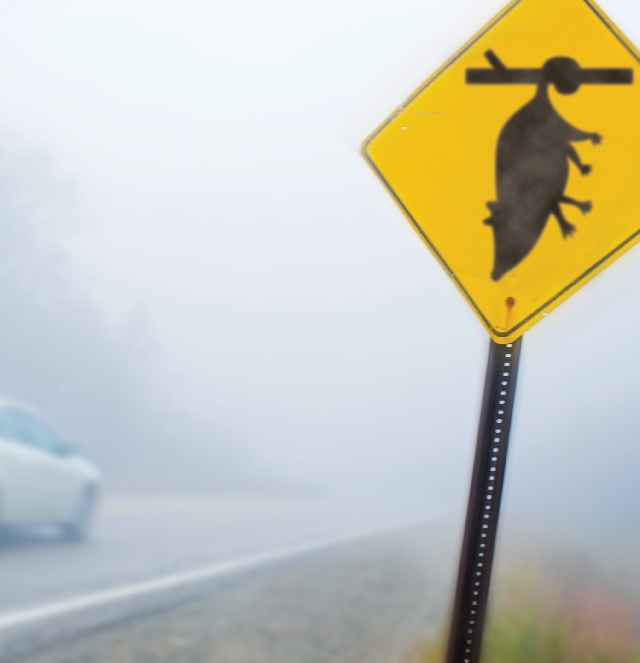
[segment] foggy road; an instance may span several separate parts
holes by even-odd
[[[318,500],[302,500],[234,498],[213,499],[197,498],[121,498],[107,500],[101,509],[92,538],[83,545],[71,545],[58,539],[53,532],[42,531],[9,538],[0,548],[0,573],[2,580],[0,603],[0,654],[6,658],[15,647],[48,642],[60,629],[72,635],[116,621],[175,605],[211,589],[211,580],[235,576],[233,563],[241,562],[238,571],[253,572],[278,566],[277,562],[289,562],[316,552],[329,554],[355,544],[376,550],[366,542],[374,535],[394,537],[414,528],[402,528],[403,523],[417,522],[419,514],[426,523],[440,523],[444,519],[436,513],[411,513],[389,505],[340,504]],[[190,572],[196,572],[196,581],[184,583],[184,575]],[[218,567],[230,561],[232,566],[217,575]],[[76,600],[85,601],[85,605],[69,610]],[[144,592],[145,587],[159,582],[152,592]]]
[[[630,229],[638,208],[640,69],[635,44],[640,44],[640,2],[569,0],[522,0],[516,13],[502,10],[507,0],[354,0],[350,2],[121,0],[0,2],[0,399],[23,413],[0,422],[0,434],[22,462],[0,462],[0,663],[412,663],[410,648],[423,637],[441,644],[460,551],[486,367],[487,330],[468,306],[473,288],[495,303],[500,325],[531,320],[520,369],[503,498],[484,505],[500,530],[491,590],[498,592],[486,624],[512,626],[512,605],[525,630],[502,640],[525,643],[530,623],[567,643],[566,659],[577,663],[640,650],[640,247],[609,263],[638,238]],[[540,67],[561,56],[588,68],[632,68],[634,85],[580,90],[579,100],[603,93],[603,103],[577,102],[551,84],[549,101],[561,116],[605,138],[602,148],[583,143],[578,150],[594,172],[585,179],[570,165],[577,198],[594,201],[592,217],[569,242],[549,223],[531,255],[498,285],[490,283],[496,239],[482,212],[496,193],[496,144],[507,121],[525,102],[523,90],[464,85],[464,68],[484,67],[487,47],[510,66]],[[65,523],[80,526],[84,507],[65,486],[83,474],[83,498],[91,498],[83,456],[106,480],[95,529],[85,544],[71,544],[47,529],[4,537],[13,491],[24,503],[22,523],[51,519],[54,496],[68,495]],[[485,46],[483,27],[497,12],[509,22],[526,5],[544,7],[519,38]],[[407,107],[398,105],[454,52],[461,76],[438,75]],[[436,260],[404,216],[436,223]],[[560,301],[596,272],[599,276],[549,315],[538,305]],[[363,143],[378,126],[388,138],[371,146],[372,172]],[[553,660],[543,653],[498,660]],[[533,291],[556,279],[548,293]]]

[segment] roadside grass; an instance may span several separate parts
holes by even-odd
[[[585,573],[572,574],[572,569],[564,565],[548,568],[542,573],[539,566],[523,568],[498,578],[491,602],[483,650],[482,663],[640,663],[640,617],[637,607],[620,591],[595,574]],[[443,636],[424,646],[411,663],[443,663],[445,650]]]
[[[502,615],[493,620],[488,629],[482,659],[483,663],[640,663],[640,649],[627,642],[613,638],[607,641],[600,641],[596,638],[577,637],[572,625],[568,621],[553,619],[532,612],[528,615]]]

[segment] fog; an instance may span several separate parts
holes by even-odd
[[[433,507],[465,504],[488,344],[485,331],[360,157],[360,142],[389,112],[503,5],[502,0],[287,2],[5,2],[1,4],[0,111],[2,182],[0,241],[0,391],[38,407],[63,435],[83,447],[104,468],[113,491],[284,491],[401,498]],[[507,519],[557,517],[557,525],[580,528],[594,517],[605,527],[637,534],[640,527],[640,398],[640,250],[635,248],[525,336],[505,504]],[[640,6],[623,0],[602,0],[602,7],[640,44]]]

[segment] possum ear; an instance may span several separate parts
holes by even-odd
[[[497,203],[493,202],[488,202],[486,205],[489,210],[492,214],[492,216],[488,218],[483,221],[484,224],[490,226],[495,226],[495,220],[494,216],[498,209]]]

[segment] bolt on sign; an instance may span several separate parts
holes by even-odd
[[[640,54],[591,0],[515,0],[400,106],[363,144],[363,154],[399,206],[477,314],[495,342],[505,344],[513,341],[640,240],[640,196],[637,185],[640,161]]]

